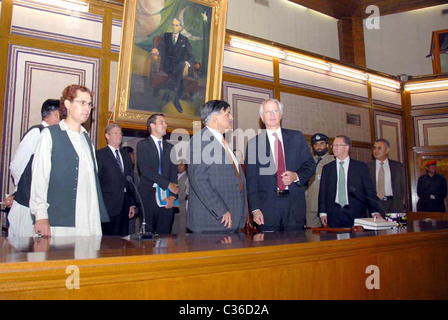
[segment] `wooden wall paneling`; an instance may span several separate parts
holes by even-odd
[[[5,108],[5,94],[7,74],[7,59],[9,52],[9,31],[11,27],[12,9],[13,5],[11,0],[2,0],[1,4],[0,27],[0,90],[0,132],[3,132],[4,128],[4,115],[6,111]],[[3,139],[0,139],[0,150],[4,149],[3,148]],[[3,193],[0,196],[3,200]]]
[[[352,64],[361,67],[366,68],[366,61],[364,39],[363,22],[362,18],[356,17],[345,17],[338,20],[339,50],[340,56],[340,60],[346,63]]]
[[[108,124],[109,104],[109,92],[110,88],[109,84],[110,78],[111,49],[112,29],[112,10],[105,7],[103,15],[102,44],[102,54],[100,76],[100,94],[97,109],[99,107],[97,129],[98,129],[97,142],[97,149],[107,146],[107,142],[104,136],[105,128]]]
[[[60,38],[45,34],[45,25],[36,25],[36,32],[27,33],[23,31],[27,24],[22,16],[17,16],[13,21],[14,8],[16,4],[9,0],[3,0],[2,5],[2,10],[0,24],[0,40],[1,44],[0,57],[2,62],[0,72],[0,101],[6,101],[6,88],[8,73],[8,64],[9,50],[10,46],[29,48],[33,50],[58,53],[62,56],[72,55],[85,57],[87,61],[93,59],[100,59],[100,63],[95,76],[98,77],[94,86],[95,94],[98,98],[94,101],[96,109],[92,112],[92,116],[88,121],[93,121],[92,128],[93,132],[92,137],[98,147],[105,144],[102,132],[107,123],[107,114],[109,103],[109,89],[111,66],[111,61],[118,61],[118,52],[111,52],[112,19],[122,20],[122,6],[110,4],[100,1],[90,1],[90,12],[81,16],[88,20],[92,15],[93,21],[100,21],[101,29],[99,45],[95,44],[91,47],[83,45],[84,41],[70,41],[66,42],[62,39],[66,36],[59,30],[55,30],[56,34],[60,32]],[[1,103],[0,128],[4,133],[4,117],[8,112],[6,103]],[[34,10],[25,0],[24,2],[17,2],[17,12]],[[10,164],[2,151],[2,162],[8,162],[2,166],[7,168]],[[50,15],[52,11],[44,10],[39,14]],[[0,150],[5,150],[4,141],[0,141]],[[15,20],[18,24],[12,33],[12,24]],[[65,15],[59,11],[57,19]],[[12,154],[14,150],[9,150],[8,160]],[[86,26],[85,22],[80,27]],[[2,173],[7,176],[6,171]],[[6,185],[2,185],[3,190]],[[98,137],[100,137],[98,145]]]

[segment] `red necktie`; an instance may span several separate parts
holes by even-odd
[[[285,166],[285,162],[282,144],[278,137],[276,133],[272,134],[275,138],[274,148],[276,155],[277,176],[277,186],[279,190],[283,191],[286,187],[282,180],[281,174],[282,175],[286,170]]]

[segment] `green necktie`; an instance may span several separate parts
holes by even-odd
[[[347,204],[346,193],[346,183],[344,166],[344,162],[339,162],[340,165],[339,170],[338,190],[338,201],[341,206],[342,207],[346,205]]]

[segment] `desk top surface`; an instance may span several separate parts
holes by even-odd
[[[421,232],[448,229],[448,221],[438,221],[430,219],[422,220],[409,220],[407,228],[399,228],[379,231],[345,232],[326,232],[316,233],[310,229],[293,232],[274,232],[251,234],[240,233],[230,234],[191,234],[160,236],[152,240],[141,241],[133,240],[125,240],[119,237],[103,236],[99,237],[19,238],[0,238],[0,263],[12,263],[32,261],[42,261],[103,258],[143,255],[155,255],[233,249],[250,248],[318,242],[359,238],[416,233]]]

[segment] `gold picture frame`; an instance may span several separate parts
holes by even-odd
[[[169,32],[159,27],[164,23],[166,27],[173,19],[178,21],[177,15],[184,14],[186,9],[194,8],[196,12],[202,8],[204,12],[199,14],[202,16],[193,20],[203,19],[204,24],[210,19],[207,25],[209,29],[209,37],[203,37],[206,41],[202,45],[203,55],[202,53],[203,64],[194,63],[194,69],[199,65],[202,79],[198,76],[198,93],[194,92],[196,103],[187,105],[188,108],[181,113],[174,107],[174,103],[160,104],[157,108],[155,102],[163,101],[159,96],[155,97],[157,91],[152,87],[152,68],[155,64],[153,60],[153,52],[147,48],[138,46],[136,38],[136,26],[151,20],[137,21],[143,19],[141,14],[142,10],[141,6],[152,6],[151,0],[126,0],[124,7],[121,48],[119,58],[117,84],[112,122],[119,123],[123,128],[147,130],[146,123],[149,116],[154,113],[164,113],[167,121],[169,131],[180,128],[185,129],[192,133],[194,121],[200,121],[198,110],[201,105],[207,101],[214,99],[220,99],[221,95],[223,59],[227,10],[227,0],[171,0],[165,1],[165,7],[160,12],[159,22],[153,34],[153,38],[157,38],[154,33],[160,32],[160,37]],[[132,104],[139,96],[149,95],[151,89],[153,96],[141,98],[142,104]],[[179,13],[179,6],[172,10],[167,10],[185,3],[185,8]],[[206,71],[201,67],[206,64]],[[148,44],[151,39],[148,33]],[[202,102],[197,102],[203,96]],[[171,8],[165,8],[168,4]],[[210,13],[211,19],[207,18]],[[137,36],[141,38],[140,32]]]

